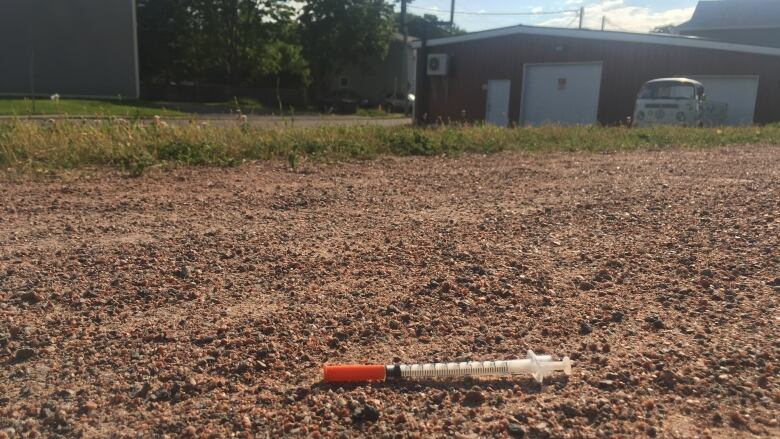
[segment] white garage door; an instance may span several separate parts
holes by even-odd
[[[688,76],[692,79],[699,81],[704,85],[708,101],[715,102],[722,102],[728,104],[727,125],[749,125],[753,123],[759,82],[759,76]]]
[[[602,69],[602,63],[578,63],[574,64],[526,64],[524,70],[523,91],[521,108],[521,123],[529,125],[556,124],[593,124],[597,122],[598,107],[600,92]]]

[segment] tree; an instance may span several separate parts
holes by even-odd
[[[308,80],[308,68],[303,58],[293,17],[295,11],[287,0],[139,0],[139,40],[143,78],[149,81],[177,81],[188,80],[239,85],[268,85],[281,76],[297,78],[300,83]]]
[[[299,19],[304,53],[311,67],[317,91],[323,92],[335,74],[346,65],[360,65],[366,60],[372,57],[384,58],[387,54],[394,30],[393,7],[383,0],[306,0]]]
[[[168,83],[186,76],[183,60],[184,55],[178,44],[182,40],[181,35],[187,27],[186,1],[180,0],[138,0],[137,5],[140,74],[144,81],[155,83]]]
[[[456,25],[442,25],[438,24],[438,19],[435,15],[429,14],[425,14],[421,16],[413,14],[407,14],[407,24],[410,36],[421,38],[425,35],[430,39],[464,34],[467,32]],[[397,17],[399,28],[402,24],[400,22],[400,13]]]

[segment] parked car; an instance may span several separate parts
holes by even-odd
[[[324,113],[348,114],[355,114],[360,106],[364,106],[368,103],[358,94],[349,90],[341,90],[331,94],[326,98],[321,100],[320,105]]]
[[[697,81],[686,78],[662,78],[649,81],[643,85],[637,97],[632,126],[641,127],[656,125],[674,125],[699,127],[723,125],[726,120],[728,108],[727,103],[708,102],[703,84]]]
[[[383,107],[386,111],[390,113],[397,112],[407,114],[411,113],[413,109],[413,102],[412,95],[407,95],[399,94],[393,95],[392,93],[387,95],[383,102]]]

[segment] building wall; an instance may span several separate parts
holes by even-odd
[[[486,108],[486,92],[483,86],[491,79],[511,79],[510,120],[516,123],[520,118],[521,93],[523,82],[523,65],[527,63],[604,62],[598,120],[603,124],[616,124],[624,121],[633,114],[636,95],[643,83],[654,78],[684,75],[760,75],[760,81],[755,120],[760,123],[780,120],[780,57],[653,44],[582,39],[566,37],[518,34],[430,47],[426,49],[428,53],[446,53],[451,55],[451,71],[449,77],[424,77],[424,106],[417,114],[421,117],[425,112],[427,122],[433,122],[437,119],[459,121],[465,112],[465,121],[480,121],[484,119]]]
[[[343,90],[349,90],[368,100],[371,105],[380,105],[386,97],[395,91],[401,95],[405,90],[404,82],[409,80],[410,90],[413,90],[413,76],[414,70],[413,49],[409,48],[407,53],[409,58],[407,65],[412,74],[405,77],[403,70],[403,41],[394,41],[390,46],[388,54],[384,60],[378,58],[370,59],[361,66],[352,66],[345,68],[332,79],[331,92]],[[342,87],[341,78],[347,78],[348,86]]]
[[[45,96],[55,94],[78,97],[137,98],[139,94],[134,0],[0,0],[0,95],[16,95],[29,96],[31,92],[31,70],[33,74],[35,94]]]
[[[696,36],[709,39],[740,44],[755,45],[773,47],[780,47],[780,27],[776,28],[744,29],[701,30],[687,30],[681,29],[680,33],[684,35]]]

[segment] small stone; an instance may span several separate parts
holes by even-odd
[[[548,423],[544,422],[540,422],[533,425],[529,430],[529,438],[548,439],[551,435],[551,430]]]
[[[526,434],[525,428],[521,425],[517,423],[509,423],[507,427],[507,432],[510,437],[517,438],[524,438]]]
[[[729,416],[730,422],[733,427],[738,428],[742,428],[746,426],[747,426],[748,422],[739,412],[732,412]]]
[[[465,394],[462,404],[466,406],[478,406],[484,404],[486,400],[486,398],[484,394],[478,387],[474,387],[469,391]]]
[[[18,363],[30,360],[36,356],[36,352],[32,349],[28,348],[24,348],[17,350],[14,357],[14,361]]]
[[[607,282],[612,281],[612,278],[610,274],[607,270],[601,270],[595,274],[593,278],[596,282]]]
[[[57,396],[66,401],[71,399],[75,396],[75,392],[73,390],[67,389],[63,389],[57,392]]]
[[[602,380],[598,382],[598,387],[605,390],[610,390],[615,388],[615,381],[611,380]]]
[[[582,335],[587,335],[591,333],[592,331],[592,327],[587,323],[583,321],[580,324],[579,334]]]
[[[153,395],[155,400],[160,401],[166,401],[170,399],[170,393],[167,389],[163,388],[159,388],[161,389],[156,390]]]
[[[653,329],[663,329],[665,326],[663,321],[656,315],[651,315],[645,318],[645,322],[649,323]]]
[[[80,411],[82,413],[90,413],[96,410],[98,406],[94,401],[87,401],[81,406]]]
[[[182,438],[196,438],[197,436],[197,431],[195,427],[193,426],[187,426],[182,432]]]
[[[594,289],[596,287],[592,283],[587,281],[583,281],[578,286],[580,290],[585,291],[590,291]]]
[[[677,376],[672,372],[667,370],[660,373],[655,380],[657,384],[667,388],[672,389],[676,387],[677,381]]]
[[[618,311],[614,311],[611,316],[611,321],[617,323],[619,323],[623,321],[624,315],[622,312]]]
[[[378,420],[380,416],[378,409],[372,405],[368,404],[362,404],[364,405],[359,405],[353,410],[352,417],[352,421],[355,423],[370,422],[374,422]]]
[[[30,304],[36,304],[41,302],[45,299],[42,295],[36,292],[25,292],[21,294],[20,293],[19,298],[24,302]]]
[[[577,408],[572,405],[567,403],[564,403],[559,406],[559,410],[566,416],[570,418],[577,417],[580,413],[580,412]]]
[[[190,269],[186,265],[182,265],[176,270],[175,270],[173,274],[177,277],[182,279],[187,278],[190,276]]]

